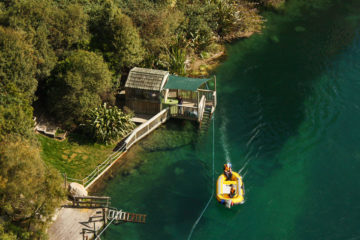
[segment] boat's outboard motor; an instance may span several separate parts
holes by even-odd
[[[225,205],[227,208],[231,208],[232,204],[232,201],[231,200],[227,200],[225,201]]]

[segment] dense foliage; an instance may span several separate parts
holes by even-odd
[[[49,106],[48,105],[49,112],[53,113],[57,118],[63,121],[64,125],[70,128],[74,127],[78,123],[82,122],[85,115],[90,109],[92,109],[101,104],[101,100],[100,96],[111,87],[111,74],[106,63],[103,60],[103,58],[95,53],[82,50],[75,50],[77,51],[72,51],[70,55],[62,61],[59,62],[54,71],[54,78],[49,80],[48,84],[49,88],[47,95]]]
[[[72,130],[87,120],[92,136],[99,141],[108,142],[124,135],[134,127],[129,121],[129,117],[115,107],[100,106],[105,102],[114,105],[121,79],[125,79],[130,68],[137,66],[164,69],[182,75],[186,74],[186,63],[198,57],[209,56],[217,51],[219,44],[261,29],[263,20],[258,13],[258,7],[280,7],[284,0],[181,0],[38,0],[7,0],[0,3],[0,239],[27,239],[42,238],[42,219],[47,219],[62,195],[59,186],[59,173],[44,166],[33,136],[33,107],[51,118],[67,130]]]
[[[131,116],[123,112],[115,106],[109,108],[105,102],[103,105],[90,111],[87,116],[87,119],[85,123],[85,126],[91,134],[94,139],[99,142],[104,143],[108,143],[112,141],[117,140],[121,137],[126,136],[131,130],[135,128],[135,124],[131,120]]]
[[[38,148],[26,140],[22,140],[17,137],[7,136],[6,140],[2,141],[0,145],[0,215],[10,220],[9,226],[13,223],[19,223],[24,227],[36,229],[34,232],[29,233],[25,230],[21,230],[17,233],[20,239],[26,239],[35,238],[42,235],[41,226],[48,220],[47,218],[58,204],[58,202],[63,196],[63,189],[61,186],[62,180],[58,173],[44,164],[40,157],[40,153]]]

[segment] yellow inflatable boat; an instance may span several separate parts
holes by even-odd
[[[232,206],[238,204],[243,204],[244,202],[244,197],[245,193],[244,186],[242,181],[242,177],[237,173],[236,172],[232,172],[232,176],[230,180],[227,180],[225,175],[221,174],[218,178],[217,182],[216,197],[219,202],[226,205],[226,207],[230,208]],[[231,185],[233,185],[235,189],[235,195],[232,197],[230,197],[230,193]]]

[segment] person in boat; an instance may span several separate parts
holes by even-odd
[[[229,197],[232,198],[234,197],[236,193],[235,188],[233,184],[231,184],[231,189],[230,190]]]
[[[225,175],[227,180],[231,180],[232,176],[232,171],[231,164],[229,163],[225,164],[224,165],[224,175]]]

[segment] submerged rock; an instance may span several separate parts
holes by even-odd
[[[274,43],[279,43],[280,41],[278,36],[274,35],[270,37],[270,40]]]
[[[184,169],[183,169],[176,167],[175,169],[175,173],[176,175],[180,175],[184,173]]]
[[[296,26],[295,29],[296,32],[302,32],[306,31],[306,28],[302,26]]]

